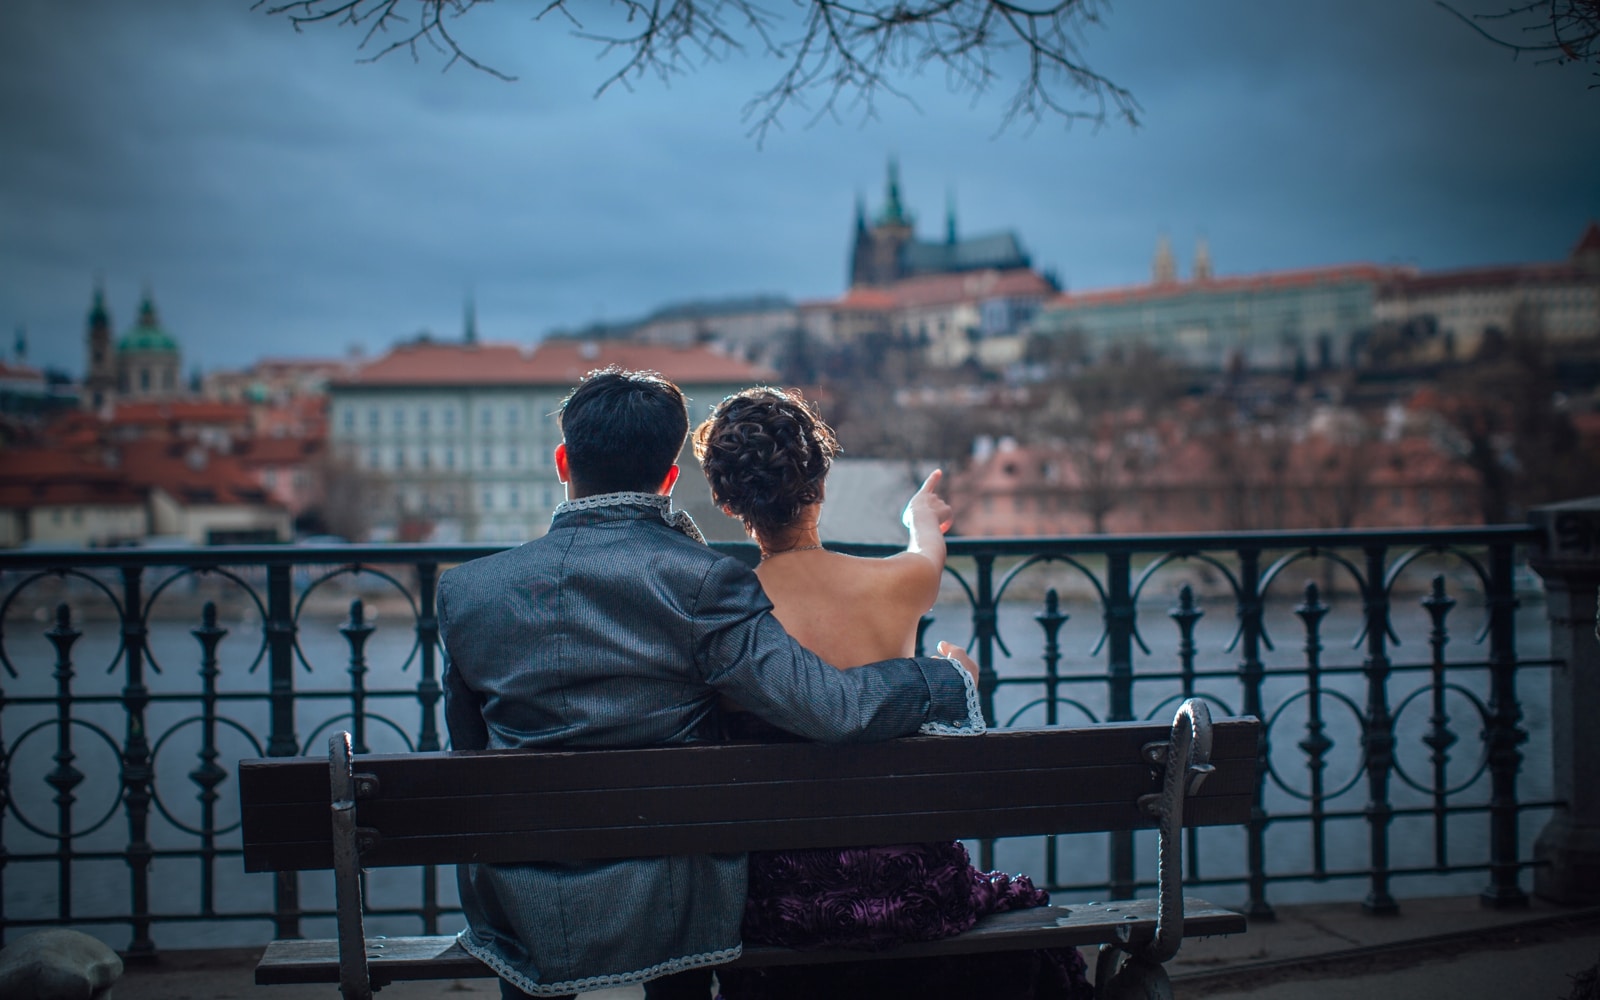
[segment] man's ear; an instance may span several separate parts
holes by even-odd
[[[570,483],[570,470],[567,452],[564,442],[556,447],[554,454],[554,459],[557,472],[558,480],[564,484]]]
[[[675,463],[670,469],[656,492],[663,495],[670,495],[673,488],[680,475],[680,467]]]

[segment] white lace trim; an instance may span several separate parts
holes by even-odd
[[[952,657],[944,657],[959,674],[963,682],[966,697],[967,719],[955,724],[938,721],[932,721],[922,724],[918,731],[922,735],[967,736],[984,734],[988,729],[982,714],[981,704],[976,683],[969,672]]]
[[[702,967],[732,962],[742,956],[742,943],[727,949],[674,958],[637,971],[603,975],[555,983],[535,983],[511,967],[490,948],[480,945],[470,937],[470,927],[459,932],[457,940],[467,952],[480,960],[498,975],[526,993],[537,996],[559,996],[637,984],[666,975]]]
[[[644,506],[657,508],[663,520],[670,526],[680,531],[697,541],[704,543],[704,538],[687,511],[672,509],[670,495],[639,492],[616,492],[563,501],[553,510],[552,519],[564,513],[620,506]]]

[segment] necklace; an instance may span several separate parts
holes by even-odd
[[[765,561],[777,555],[795,552],[824,549],[823,544],[819,543],[818,544],[799,546],[787,549],[770,552],[762,552],[760,556],[760,561]]]

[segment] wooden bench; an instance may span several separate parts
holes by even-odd
[[[882,951],[804,950],[749,945],[736,965],[765,966],[1102,944],[1096,972],[1102,995],[1170,996],[1162,963],[1174,955],[1183,936],[1233,933],[1245,929],[1244,916],[1182,895],[1179,833],[1184,826],[1238,824],[1250,816],[1260,723],[1251,717],[1211,721],[1204,704],[1191,699],[1171,723],[1106,723],[1077,728],[997,730],[978,737],[914,737],[873,744],[724,744],[612,750],[443,752],[352,756],[347,733],[331,739],[329,763],[302,757],[246,760],[239,770],[246,871],[335,870],[338,940],[273,940],[256,969],[257,984],[339,983],[345,1000],[362,1000],[393,980],[491,977],[495,974],[460,948],[453,936],[364,938],[359,877],[360,868],[482,862],[554,861],[1133,830],[1159,827],[1158,899],[1052,906],[993,915],[959,936]]]

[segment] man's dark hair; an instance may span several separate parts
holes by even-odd
[[[614,366],[590,372],[562,402],[559,413],[574,493],[585,496],[616,492],[652,492],[658,489],[681,452],[688,433],[689,422],[686,399],[678,387],[655,372],[627,370]]]

